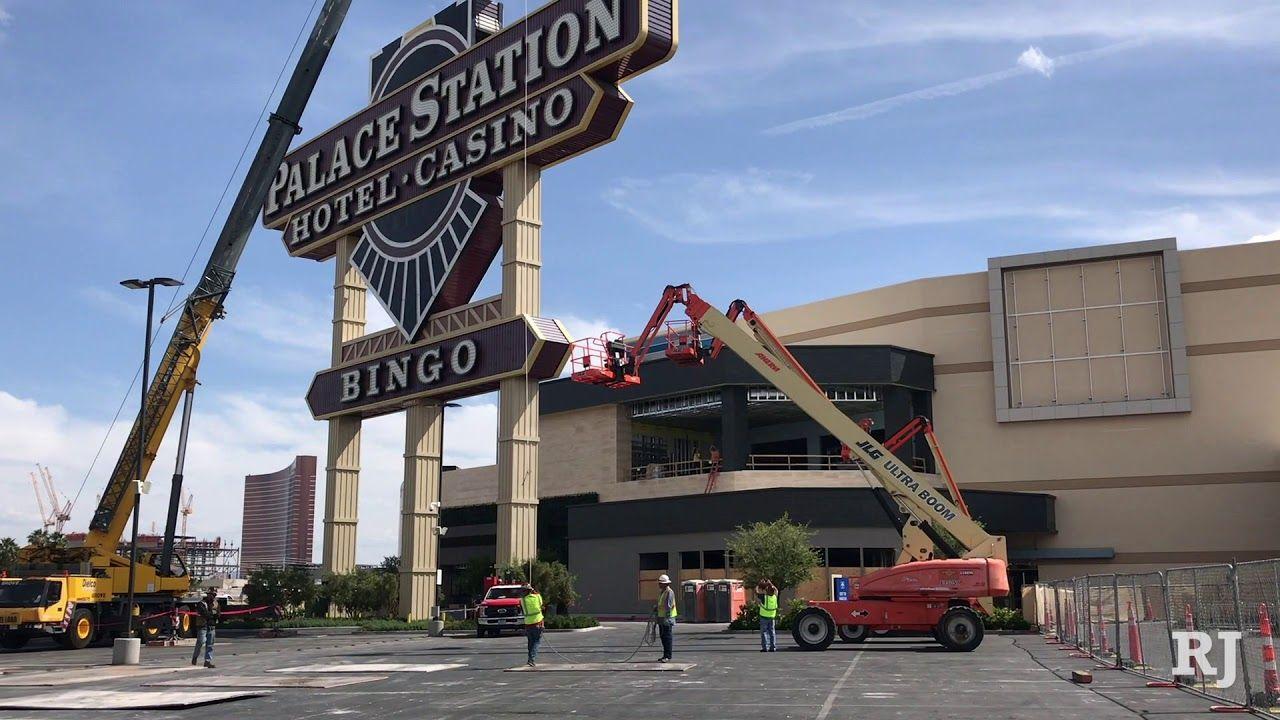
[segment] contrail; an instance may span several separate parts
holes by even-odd
[[[1048,76],[1054,69],[1090,61],[1145,44],[1146,38],[1138,38],[1084,51],[1069,54],[1050,59],[1045,57],[1033,48],[1040,59],[1049,61],[1048,70],[1044,67],[1022,62],[1008,69],[941,84],[858,105],[829,113],[808,117],[772,127],[762,131],[768,135],[781,135],[808,129],[813,129],[872,117],[912,103],[957,95],[981,89],[1002,81],[1027,74],[1040,73]]]

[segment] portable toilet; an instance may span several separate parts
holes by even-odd
[[[723,579],[707,581],[704,587],[705,614],[708,622],[729,622],[728,611],[728,581]]]
[[[682,587],[683,600],[682,605],[682,611],[688,622],[706,622],[705,589],[705,580],[683,580]]]
[[[746,590],[741,580],[730,580],[726,582],[725,591],[726,603],[726,615],[725,622],[731,622],[737,618],[744,612],[747,602]]]

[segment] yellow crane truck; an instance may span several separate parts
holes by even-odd
[[[91,520],[84,542],[76,547],[27,546],[21,550],[13,577],[0,577],[0,647],[16,650],[35,637],[51,637],[67,648],[77,649],[124,632],[130,611],[143,636],[190,632],[189,615],[182,613],[191,582],[181,559],[172,551],[181,487],[187,430],[201,349],[215,320],[221,318],[236,267],[265,200],[266,194],[293,137],[301,130],[298,123],[348,9],[351,0],[326,0],[251,164],[196,288],[186,299],[175,328],[144,399],[145,411],[136,420]],[[120,542],[135,505],[135,480],[146,477],[182,396],[186,395],[176,471],[173,478],[163,550],[139,554],[133,588],[134,604],[128,606],[130,558],[120,552]],[[139,473],[139,442],[144,445]]]

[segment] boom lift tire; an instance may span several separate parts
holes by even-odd
[[[184,612],[180,614],[177,624],[177,635],[182,638],[187,638],[194,637],[194,630],[190,614]]]
[[[7,632],[5,633],[0,633],[0,647],[9,650],[18,650],[24,647],[30,639],[27,635],[16,632]]]
[[[801,611],[797,616],[793,624],[792,634],[795,642],[804,651],[817,651],[826,650],[832,643],[836,635],[836,625],[830,614],[825,610],[819,607],[810,607]]]
[[[838,633],[841,641],[848,643],[862,643],[869,637],[870,633],[869,626],[865,625],[841,625],[838,629]]]
[[[978,614],[968,607],[953,607],[945,613],[938,623],[937,632],[938,639],[947,650],[954,652],[971,652],[981,644],[984,634],[984,630],[982,621]]]
[[[83,608],[78,608],[72,615],[65,632],[57,636],[59,642],[65,649],[82,649],[88,646],[93,640],[98,630],[96,620],[90,610]]]

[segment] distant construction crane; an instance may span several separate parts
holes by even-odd
[[[188,517],[194,512],[193,507],[193,494],[189,493],[181,508],[180,512],[182,516],[180,534],[184,548],[187,541],[187,531]]]
[[[65,524],[70,518],[71,502],[62,494],[62,501],[58,501],[60,494],[56,489],[52,475],[48,468],[37,464],[37,472],[30,473],[34,490],[40,511],[43,530],[61,533]],[[45,501],[47,497],[50,509],[46,510]]]

